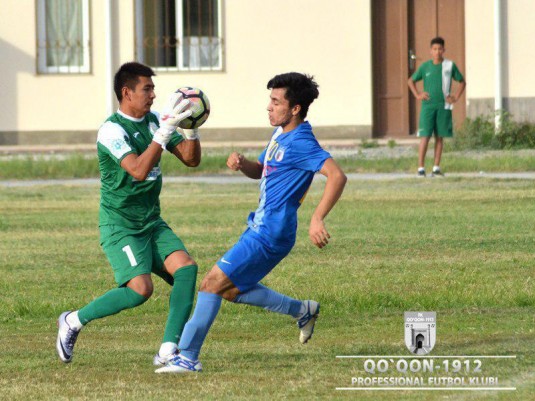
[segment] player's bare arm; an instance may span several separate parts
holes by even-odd
[[[127,171],[132,177],[139,181],[144,181],[161,156],[163,150],[162,149],[161,145],[153,141],[142,155],[130,154],[123,158],[121,162],[121,167]]]
[[[455,95],[451,95],[446,98],[446,101],[451,104],[452,104],[458,101],[458,100],[462,95],[466,87],[466,83],[464,80],[458,83],[458,89],[456,94]]]
[[[408,85],[415,98],[419,100],[429,100],[429,94],[426,92],[424,92],[420,93],[417,89],[412,77],[408,79]]]
[[[263,167],[261,163],[257,161],[252,161],[245,158],[245,156],[237,152],[232,152],[229,156],[227,160],[227,167],[234,171],[241,171],[245,175],[250,178],[255,179],[260,179],[262,174]]]
[[[193,140],[185,140],[181,142],[175,147],[172,149],[172,153],[185,165],[188,167],[196,167],[200,164],[201,158],[201,147],[200,142],[197,138]]]
[[[328,178],[325,187],[323,195],[313,214],[309,229],[309,236],[311,240],[317,247],[322,248],[328,244],[330,236],[324,224],[324,219],[339,199],[344,189],[347,179],[345,174],[332,158],[328,158],[319,172]]]

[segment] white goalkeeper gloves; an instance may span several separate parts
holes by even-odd
[[[200,139],[200,138],[197,127],[193,129],[183,129],[183,136],[188,140],[195,140]]]
[[[164,149],[166,148],[167,144],[176,130],[180,122],[191,115],[193,111],[189,110],[183,111],[190,103],[189,100],[183,99],[182,93],[173,93],[170,97],[167,106],[160,116],[160,128],[154,133],[153,140],[160,145]]]

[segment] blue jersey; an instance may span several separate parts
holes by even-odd
[[[270,143],[257,159],[264,165],[260,185],[260,194],[259,205],[256,211],[250,214],[247,225],[271,244],[286,244],[295,242],[297,226],[297,211],[304,199],[313,179],[315,173],[321,169],[326,159],[331,157],[329,153],[322,149],[313,134],[311,125],[307,122],[303,122],[295,129],[286,133],[281,133],[283,129],[279,128],[273,133]]]

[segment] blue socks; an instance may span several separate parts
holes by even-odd
[[[210,328],[214,321],[219,311],[222,301],[222,297],[216,294],[204,292],[199,292],[195,309],[191,318],[185,326],[178,346],[181,355],[193,361],[199,360],[198,359],[201,348]],[[291,298],[270,289],[260,284],[258,284],[250,290],[237,296],[234,300],[235,303],[240,303],[262,307],[267,310],[278,313],[289,315],[295,318],[299,317],[301,313],[302,302]]]
[[[269,311],[289,315],[295,318],[297,318],[300,314],[302,302],[291,298],[270,289],[271,288],[266,287],[261,284],[258,284],[248,291],[240,294],[235,298],[233,302],[262,307]]]
[[[197,361],[203,343],[210,328],[216,317],[221,305],[222,297],[216,294],[204,292],[199,292],[195,309],[192,317],[185,326],[178,346],[180,350],[181,355],[193,361]]]

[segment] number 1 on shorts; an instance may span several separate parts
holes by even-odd
[[[137,266],[137,262],[133,253],[130,246],[128,245],[124,247],[123,246],[122,251],[126,253],[127,256],[132,267],[133,267]]]

